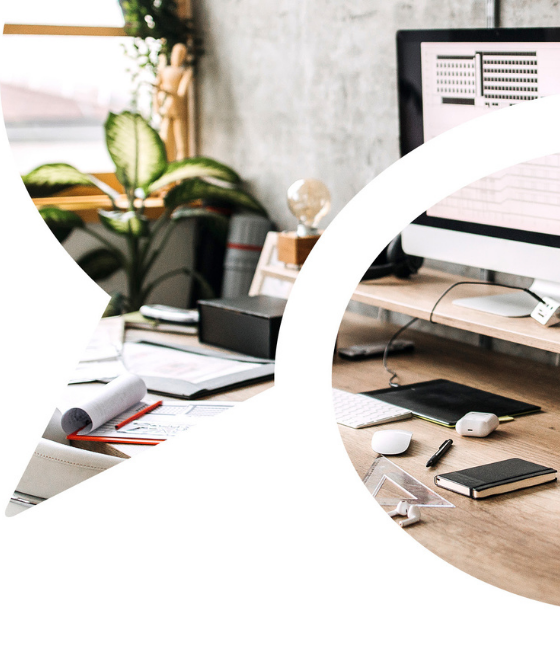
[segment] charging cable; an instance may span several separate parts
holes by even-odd
[[[546,302],[540,297],[528,288],[518,286],[485,281],[461,281],[451,285],[442,293],[433,306],[430,313],[429,320],[431,324],[435,323],[434,318],[434,314],[437,307],[446,295],[453,289],[461,285],[475,285],[494,286],[523,291],[530,295],[540,303]],[[384,350],[383,357],[383,365],[385,369],[391,376],[388,385],[395,388],[400,386],[395,380],[398,376],[397,372],[389,369],[387,363],[389,351],[392,344],[395,340],[420,318],[413,318],[398,330],[389,340]]]

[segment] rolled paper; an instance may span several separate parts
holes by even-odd
[[[142,378],[132,373],[125,373],[113,380],[100,391],[84,402],[78,407],[72,407],[64,412],[61,419],[61,425],[64,432],[68,435],[79,431],[83,434],[87,434],[140,402],[147,392],[146,386]]]

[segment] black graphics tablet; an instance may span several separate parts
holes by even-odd
[[[477,412],[492,413],[500,417],[517,416],[539,411],[540,407],[535,405],[509,398],[443,379],[367,392],[365,395],[384,401],[411,411],[415,416],[447,426],[452,427],[466,414],[472,411]]]

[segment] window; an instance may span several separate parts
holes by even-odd
[[[120,111],[130,106],[132,95],[130,75],[127,71],[131,61],[125,56],[125,45],[129,39],[124,35],[122,14],[117,0],[98,0],[94,3],[84,3],[73,0],[26,0],[26,3],[11,3],[5,7],[6,26],[0,53],[0,89],[7,132],[18,168],[23,173],[43,163],[64,161],[89,172],[111,171],[113,167],[106,152],[102,127],[109,111]]]
[[[4,17],[6,25],[15,25],[74,26],[115,27],[122,28],[125,23],[117,0],[97,0],[93,3],[77,2],[73,0],[50,0],[46,2],[42,0],[26,0],[21,3],[8,3],[4,8]]]

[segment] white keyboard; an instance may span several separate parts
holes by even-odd
[[[337,389],[333,389],[333,400],[336,419],[339,424],[354,428],[360,428],[409,418],[413,415],[410,411],[382,401],[360,394],[355,394]]]

